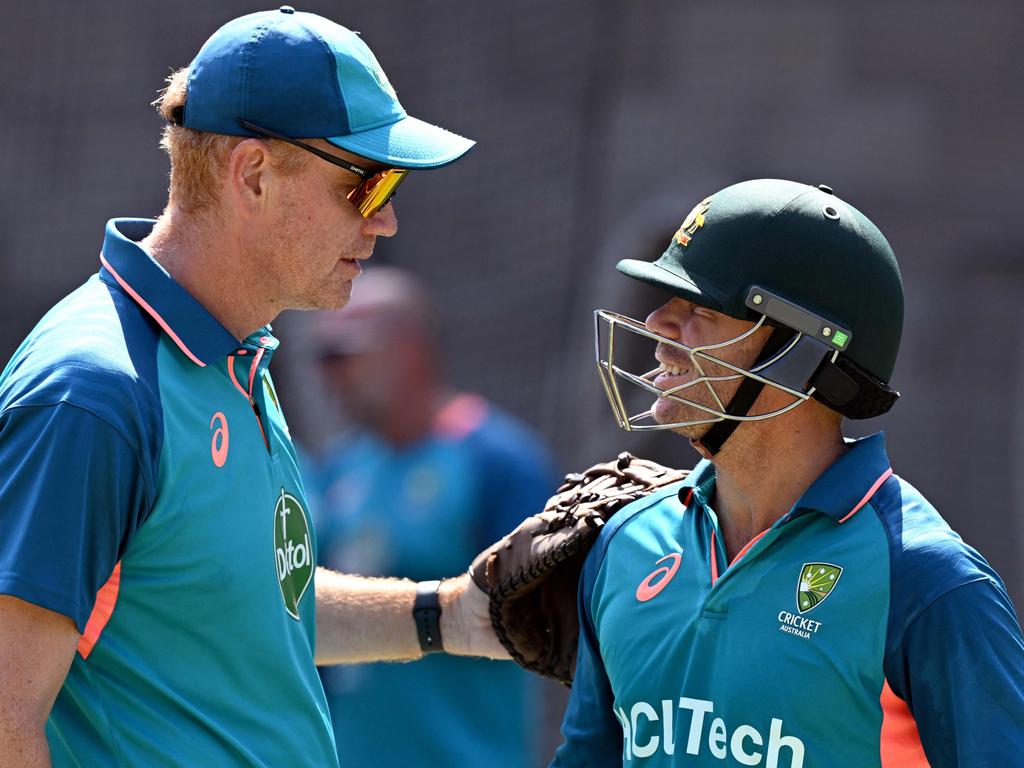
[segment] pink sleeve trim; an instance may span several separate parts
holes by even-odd
[[[111,617],[118,598],[120,582],[121,565],[120,560],[115,566],[111,575],[106,583],[98,591],[95,604],[86,625],[85,630],[79,640],[77,650],[83,659],[87,659],[95,646]]]
[[[881,693],[880,700],[883,716],[880,737],[880,749],[881,767],[886,768],[928,768],[929,764],[923,749],[916,722],[905,701],[897,696],[891,689],[886,680]]]
[[[108,270],[118,283],[140,306],[153,317],[163,330],[175,343],[188,358],[201,367],[205,367],[206,364],[193,354],[171,328],[158,312],[149,305],[112,267],[101,253],[100,260],[104,267]]]

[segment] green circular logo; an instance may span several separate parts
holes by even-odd
[[[274,513],[274,537],[276,570],[285,609],[294,619],[299,620],[298,606],[312,579],[314,568],[312,544],[309,524],[305,511],[297,498],[282,489]]]

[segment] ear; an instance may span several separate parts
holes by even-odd
[[[244,216],[256,213],[262,209],[266,203],[268,188],[273,176],[268,150],[264,142],[258,139],[245,139],[236,145],[228,158],[227,181],[229,195],[240,215]]]

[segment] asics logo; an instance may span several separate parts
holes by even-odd
[[[210,423],[210,428],[213,429],[215,424],[219,424],[213,434],[211,442],[211,457],[215,466],[219,468],[223,467],[227,460],[229,445],[229,432],[226,418],[223,413],[218,411],[213,416]]]
[[[636,591],[636,599],[640,602],[645,602],[654,598],[666,587],[676,574],[682,559],[682,553],[669,553],[655,562],[656,566],[668,560],[672,561],[671,565],[662,566],[651,573],[641,582]]]

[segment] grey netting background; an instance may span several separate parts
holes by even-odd
[[[874,219],[891,241],[903,267],[908,301],[907,326],[895,383],[906,395],[889,416],[854,431],[886,427],[895,467],[933,499],[947,518],[1003,572],[1018,600],[1024,596],[1021,470],[1024,466],[1020,298],[1024,285],[1019,171],[1024,165],[1024,71],[1018,63],[1024,16],[1019,2],[937,0],[832,5],[792,0],[764,4],[607,0],[351,3],[316,1],[299,8],[318,11],[364,33],[410,112],[480,140],[468,159],[443,171],[412,176],[398,200],[401,235],[379,245],[376,259],[414,269],[435,290],[443,308],[450,371],[458,384],[481,392],[545,430],[567,469],[626,447],[685,463],[693,456],[684,444],[617,434],[592,371],[591,309],[604,306],[642,315],[656,299],[629,286],[612,268],[618,257],[654,256],[695,202],[726,183],[764,175],[829,184]],[[115,215],[156,216],[164,201],[166,162],[157,146],[160,121],[148,105],[169,69],[183,65],[219,23],[262,6],[240,2],[69,1],[4,4],[0,25],[0,286],[0,355],[5,359],[47,306],[95,271],[104,220]],[[298,390],[312,386],[302,356],[301,321],[284,316],[278,328],[289,351],[275,364],[297,433],[315,443],[320,420]]]

